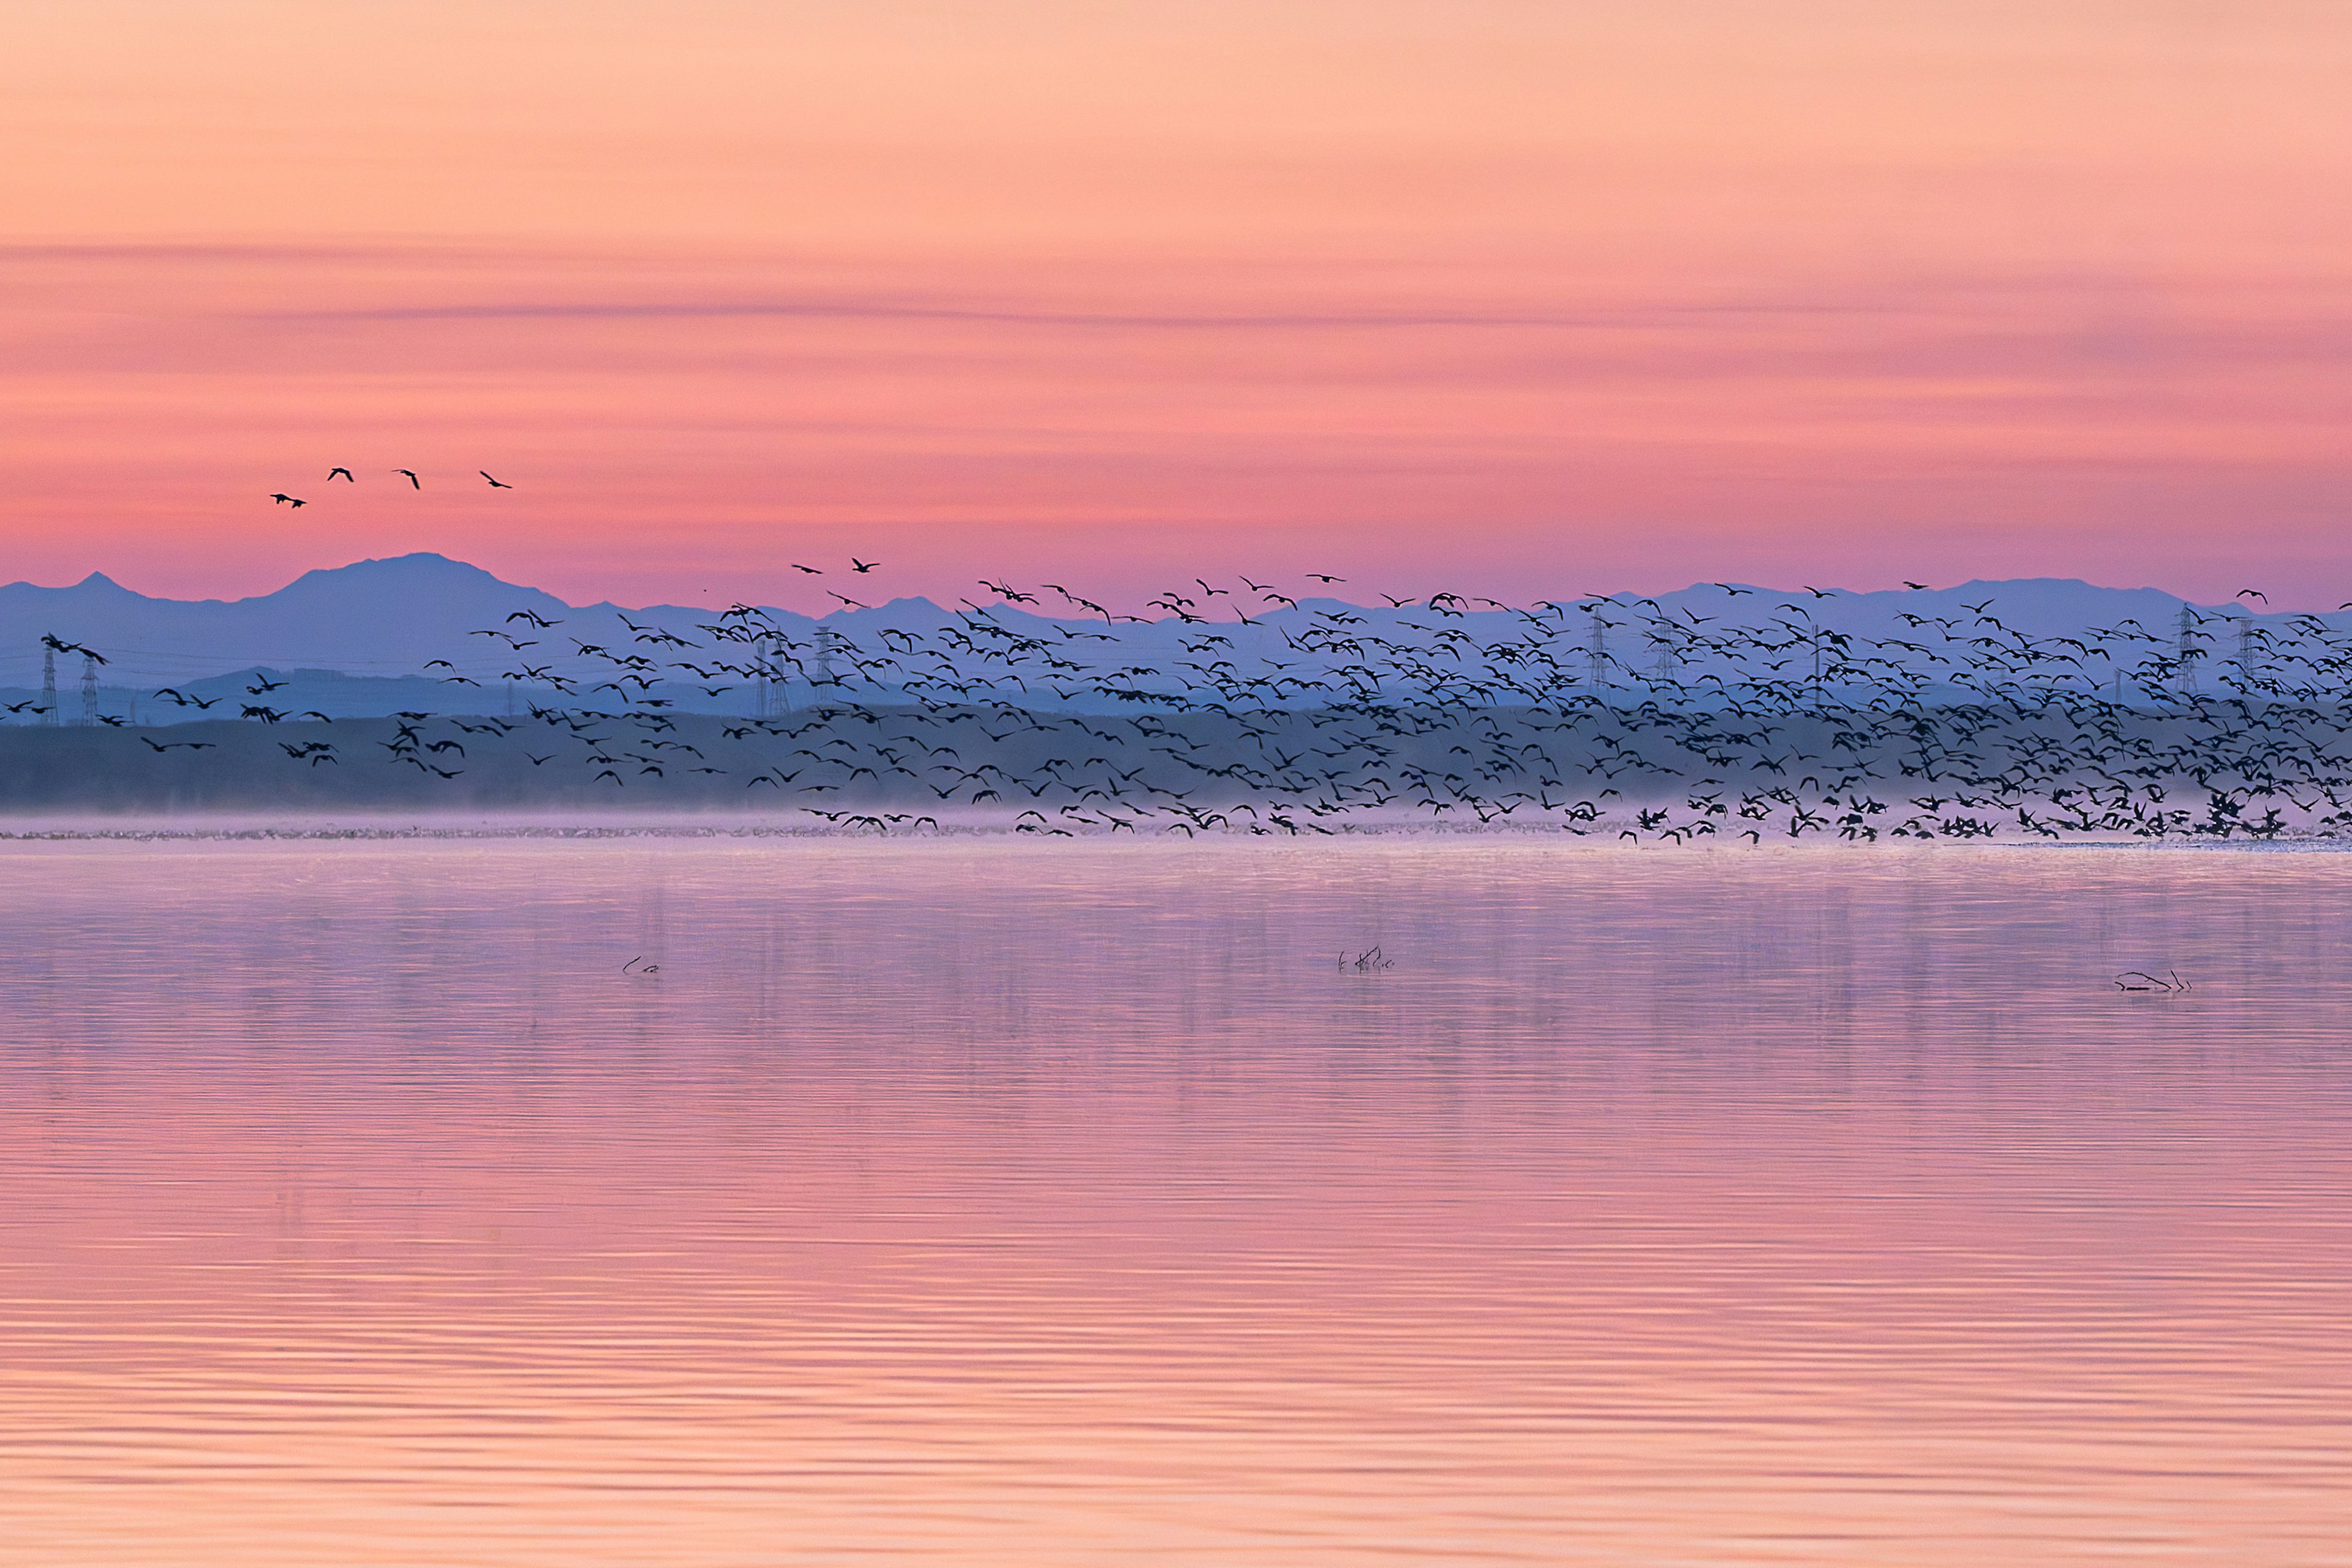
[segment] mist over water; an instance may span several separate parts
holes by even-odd
[[[69,1564],[1043,1563],[2330,1563],[2352,1537],[2347,1047],[2352,860],[2328,854],[1864,847],[1657,853],[1529,842],[641,840],[0,845],[8,1027],[0,1055],[0,1558]],[[2118,993],[2126,969],[2179,973],[2186,994]]]

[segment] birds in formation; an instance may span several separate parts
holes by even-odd
[[[495,663],[432,661],[454,687],[517,681],[530,694],[527,717],[407,710],[379,721],[281,712],[268,700],[282,683],[259,674],[239,717],[269,727],[289,766],[406,769],[478,805],[531,788],[670,798],[774,800],[838,826],[883,832],[992,820],[1021,832],[1328,834],[1401,822],[1520,826],[1643,841],[2325,835],[2352,834],[2352,773],[2343,754],[2352,634],[2306,614],[2273,625],[2183,606],[2178,626],[2131,622],[2041,637],[2004,624],[1990,598],[1950,613],[1898,615],[1899,635],[1873,637],[1817,620],[1822,588],[1790,596],[1727,584],[1718,616],[1621,594],[1520,606],[1445,593],[1400,599],[1375,612],[1244,578],[1224,586],[1199,578],[1150,602],[1156,616],[1122,615],[1063,585],[986,581],[955,610],[787,624],[748,604],[677,627],[617,614],[618,636],[523,608],[471,635],[499,645]],[[760,711],[738,719],[692,710],[688,699],[758,690]],[[217,702],[167,687],[158,697],[202,710]],[[765,711],[782,691],[796,694],[797,711]]]
[[[309,500],[286,492],[273,492],[269,498],[275,505],[281,505],[299,510],[310,504]],[[352,469],[345,466],[335,466],[329,470],[324,482],[331,483],[339,479],[348,483],[357,484]],[[416,471],[406,468],[398,468],[388,470],[393,474],[405,479],[414,489],[422,490],[421,479]],[[477,470],[491,489],[510,489],[515,486],[499,480],[482,470]]]

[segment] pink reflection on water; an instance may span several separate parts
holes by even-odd
[[[656,843],[8,847],[0,910],[13,957],[0,1184],[0,1539],[38,1563],[1239,1563],[2324,1562],[2349,1534],[2342,1002],[2347,864],[2331,857],[1983,853],[1663,856],[1400,844],[1256,849]],[[2177,1005],[2117,997],[2106,976],[2152,955],[2199,979]],[[1337,973],[1341,940],[1401,956],[1382,975]]]

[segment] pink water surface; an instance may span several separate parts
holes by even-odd
[[[2352,1562],[2352,858],[2155,851],[1643,852],[1469,843],[1135,846],[641,840],[58,844],[0,846],[0,1562],[37,1564],[424,1564],[2322,1563]],[[2179,970],[2187,995],[2119,994],[2125,968]],[[1378,943],[1392,969],[1339,967]]]

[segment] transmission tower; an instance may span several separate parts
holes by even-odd
[[[1588,657],[1591,684],[1596,690],[1606,687],[1609,658],[1606,645],[1607,624],[1596,609],[1592,614]]]
[[[45,649],[43,669],[43,700],[39,722],[47,727],[58,725],[58,697],[54,649]]]
[[[98,721],[98,688],[97,667],[94,656],[86,651],[80,682],[80,723],[85,726],[94,726]]]

